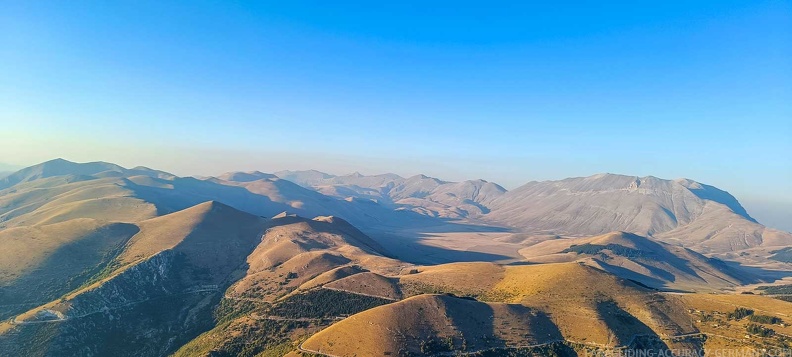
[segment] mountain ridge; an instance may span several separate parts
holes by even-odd
[[[78,182],[77,186],[96,187],[99,183],[119,192],[104,203],[88,200],[72,203],[85,209],[99,209],[104,206],[153,204],[160,213],[172,212],[209,200],[217,200],[257,215],[270,216],[289,210],[307,216],[332,215],[339,216],[359,226],[413,224],[423,219],[427,225],[448,222],[467,222],[480,225],[498,225],[526,232],[543,232],[566,235],[595,235],[617,230],[655,237],[670,243],[680,244],[706,253],[721,254],[759,247],[777,246],[792,243],[792,234],[764,227],[753,218],[734,196],[724,190],[689,179],[664,180],[650,175],[642,177],[607,173],[552,181],[532,181],[512,190],[481,179],[458,182],[450,182],[420,174],[405,178],[395,174],[363,175],[359,173],[337,176],[313,170],[279,172],[295,181],[259,171],[233,172],[203,179],[177,177],[165,172],[142,167],[128,169],[106,162],[74,163],[59,158],[20,170],[0,180],[0,185],[29,188],[31,196],[37,188],[58,189],[63,183]],[[0,200],[0,222],[25,213],[25,209],[5,213]],[[74,217],[52,211],[49,223]],[[87,198],[102,191],[89,191],[79,197]],[[28,196],[19,196],[13,202],[19,202]],[[151,217],[152,213],[141,213],[141,217]],[[119,186],[114,179],[123,181]]]

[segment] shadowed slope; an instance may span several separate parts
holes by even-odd
[[[112,224],[103,224],[91,219],[76,219],[65,222],[43,226],[10,228],[0,232],[0,302],[0,319],[19,313],[57,298],[81,285],[104,268],[112,261],[125,244],[139,229],[135,225],[118,223]]]
[[[304,350],[339,356],[364,355],[371,356],[415,354],[420,355],[433,355],[455,351],[469,352],[511,346],[540,344],[558,340],[563,337],[546,316],[523,306],[498,303],[485,303],[444,295],[420,295],[395,303],[375,308],[350,317],[314,335],[301,345]]]
[[[233,286],[229,293],[234,296],[271,301],[288,293],[316,278],[341,266],[354,266],[361,270],[388,271],[398,271],[404,263],[385,257],[383,248],[373,240],[345,221],[334,217],[318,217],[312,220],[299,217],[285,216],[271,220],[271,225],[261,243],[247,258],[249,266],[246,276]],[[305,286],[316,286],[317,282]]]
[[[494,264],[479,264],[465,263],[421,268],[418,273],[399,276],[405,294],[445,292],[472,297],[481,301],[444,295],[420,295],[354,315],[310,337],[302,346],[304,350],[337,356],[402,354],[406,352],[433,355],[455,351],[472,352],[487,350],[506,352],[519,350],[528,354],[575,353],[559,342],[567,341],[580,347],[610,349],[620,347],[636,347],[638,335],[652,341],[656,351],[679,347],[700,348],[700,341],[662,342],[663,339],[697,332],[682,303],[673,297],[660,294],[597,270],[574,263],[499,267]]]
[[[705,257],[689,249],[660,242],[633,234],[624,232],[614,232],[590,238],[548,240],[520,250],[521,254],[533,263],[545,263],[579,261],[625,278],[634,280],[655,288],[706,291],[717,290],[754,282],[758,282],[758,278],[747,272],[728,266],[721,261]]]
[[[224,286],[229,285],[244,268],[244,259],[258,242],[265,225],[265,220],[215,202],[208,202],[183,211],[141,223],[141,231],[134,236],[116,261],[92,284],[74,291],[61,300],[51,302],[17,317],[16,324],[0,326],[0,341],[7,352],[19,355],[32,355],[43,354],[60,356],[92,354],[103,355],[161,355],[166,354],[211,326],[211,311],[218,301]],[[35,344],[24,343],[33,336],[37,336]],[[143,336],[139,331],[148,331]]]

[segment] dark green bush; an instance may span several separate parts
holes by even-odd
[[[747,325],[746,329],[749,334],[756,335],[762,337],[770,337],[774,335],[775,331],[771,329],[755,324],[750,324],[748,325]]]
[[[739,320],[748,316],[752,315],[755,311],[745,308],[739,307],[737,308],[736,308],[734,312],[728,313],[728,318],[734,320]]]
[[[781,319],[773,316],[763,315],[754,315],[756,314],[749,316],[749,321],[754,322],[766,324],[778,324],[783,322]]]

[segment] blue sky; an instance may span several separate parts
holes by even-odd
[[[484,178],[513,188],[527,181],[609,172],[670,178],[687,177],[724,188],[741,198],[792,204],[792,1],[548,2],[544,5],[527,2],[408,2],[274,2],[270,4],[223,1],[202,2],[118,1],[8,1],[0,6],[0,162],[24,166],[56,157],[80,161],[104,160],[128,166],[145,165],[184,174],[213,174],[230,170],[318,169],[335,173],[392,171],[404,175],[422,173],[453,180]]]

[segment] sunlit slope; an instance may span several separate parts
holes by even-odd
[[[480,180],[449,182],[422,175],[404,178],[394,174],[364,175],[357,173],[340,176],[329,175],[314,171],[288,171],[276,174],[329,196],[364,202],[375,202],[388,207],[432,217],[473,220],[477,222],[510,226],[523,232],[544,233],[579,236],[597,235],[613,231],[623,231],[656,238],[693,249],[699,252],[724,255],[757,247],[777,247],[792,244],[792,234],[767,228],[752,218],[734,196],[718,188],[687,179],[666,180],[650,176],[642,177],[612,174],[604,174],[550,181],[530,182],[509,192],[496,184]]]
[[[689,249],[664,243],[659,241],[625,232],[613,232],[604,235],[586,238],[547,240],[520,250],[521,254],[530,262],[543,263],[579,261],[625,278],[634,280],[655,288],[700,291],[710,291],[738,286],[746,283],[757,282],[757,278],[737,267],[730,266],[720,260],[708,258]]]
[[[792,333],[792,303],[785,301],[764,296],[745,294],[686,294],[678,297],[685,303],[701,331],[707,335],[705,349],[712,351],[727,350],[779,351],[790,346]],[[751,310],[753,315],[765,317],[764,322],[758,322],[750,316],[739,318],[730,317],[730,313],[734,313],[737,308]],[[762,329],[773,330],[772,336],[762,337],[749,333],[747,327],[751,325],[758,326]],[[778,320],[774,323],[767,323],[767,316]]]
[[[650,176],[640,177],[609,174],[602,174],[593,176],[553,181],[531,182],[509,192],[491,202],[487,218],[529,231],[548,231],[576,235],[596,235],[618,230],[643,235],[650,235],[708,253],[724,253],[760,246],[789,245],[792,241],[792,234],[770,230],[755,221],[732,195],[717,188],[686,179],[665,180]]]
[[[789,320],[792,304],[764,296],[709,294],[673,294],[654,291],[594,268],[574,262],[504,267],[487,263],[456,263],[408,270],[398,277],[400,288],[407,299],[377,307],[342,320],[311,336],[300,347],[305,352],[333,356],[378,355],[482,353],[497,355],[588,355],[592,353],[628,349],[639,350],[652,349],[654,353],[669,353],[674,350],[713,353],[720,348],[777,348],[783,346],[789,327],[781,324],[754,323],[748,317],[736,320],[727,316],[739,307],[755,309],[758,314]],[[759,338],[746,329],[752,324],[776,331],[775,335]]]
[[[389,355],[403,355],[408,352],[419,355],[432,355],[438,353],[454,351],[471,352],[509,346],[522,346],[546,343],[561,340],[562,336],[547,315],[519,304],[487,303],[443,295],[419,295],[399,302],[375,308],[350,317],[312,336],[301,346],[304,350],[326,354],[347,356],[356,355],[374,356]]]
[[[170,178],[174,176],[162,171],[158,171],[143,167],[138,167],[131,169],[127,169],[111,163],[101,162],[77,163],[72,162],[62,159],[55,159],[49,161],[19,170],[0,179],[0,190],[5,189],[20,184],[47,178],[72,175],[79,176],[113,177],[143,175],[164,178]]]
[[[261,299],[271,301],[305,284],[309,287],[314,286],[309,282],[341,266],[356,267],[360,269],[379,271],[398,271],[403,263],[387,257],[383,248],[373,240],[345,221],[334,217],[318,217],[314,219],[306,219],[299,217],[284,216],[272,220],[271,225],[261,243],[247,258],[249,268],[246,274],[229,292],[232,296]]]
[[[57,223],[76,218],[90,218],[111,222],[135,222],[182,210],[207,201],[217,201],[258,216],[271,217],[285,211],[308,217],[331,215],[342,217],[361,227],[381,226],[390,227],[435,224],[426,217],[410,212],[397,211],[370,201],[349,201],[324,195],[275,176],[259,172],[231,173],[215,178],[199,179],[191,177],[178,177],[158,171],[144,168],[127,169],[108,163],[75,163],[64,160],[53,160],[20,171],[6,178],[0,186],[0,228],[7,227]]]
[[[454,350],[481,351],[494,348],[505,350],[531,346],[535,348],[565,348],[554,344],[562,341],[604,349],[635,345],[635,335],[651,336],[658,340],[697,332],[683,305],[676,299],[641,287],[598,270],[575,263],[499,267],[493,264],[453,264],[422,268],[418,273],[400,276],[401,284],[405,294],[449,292],[459,296],[470,296],[480,301],[440,295],[420,295],[350,317],[309,338],[303,345],[304,349],[334,355],[352,355],[359,351],[366,351],[365,355],[382,355],[388,352],[409,351],[417,354],[431,345],[438,352]]]
[[[0,330],[4,331],[0,338],[3,349],[17,355],[34,355],[46,352],[50,355],[112,354],[125,355],[163,355],[211,326],[211,312],[219,300],[225,287],[231,284],[245,270],[245,258],[259,242],[266,224],[265,220],[216,202],[208,202],[176,213],[140,223],[141,231],[131,238],[123,251],[94,282],[65,295],[63,299],[56,300],[17,316],[12,324],[6,323]]]
[[[134,222],[156,216],[158,212],[156,205],[137,196],[132,188],[128,186],[124,179],[64,176],[59,176],[25,183],[0,191],[0,227],[7,227],[50,224],[77,218],[89,218],[103,221]]]
[[[0,302],[0,318],[4,318],[57,298],[78,287],[94,275],[99,273],[123,248],[128,239],[138,232],[138,227],[131,224],[116,223],[106,224],[92,219],[84,218],[49,225],[11,228],[0,231]]]
[[[318,217],[311,219],[283,214],[272,219],[266,232],[260,243],[247,257],[247,272],[225,292],[220,308],[216,313],[219,323],[210,330],[179,349],[177,356],[209,355],[213,351],[230,355],[247,354],[277,350],[280,355],[296,348],[292,342],[306,337],[342,317],[401,298],[396,279],[384,276],[388,274],[397,274],[407,265],[387,257],[376,242],[345,221],[335,217]]]

